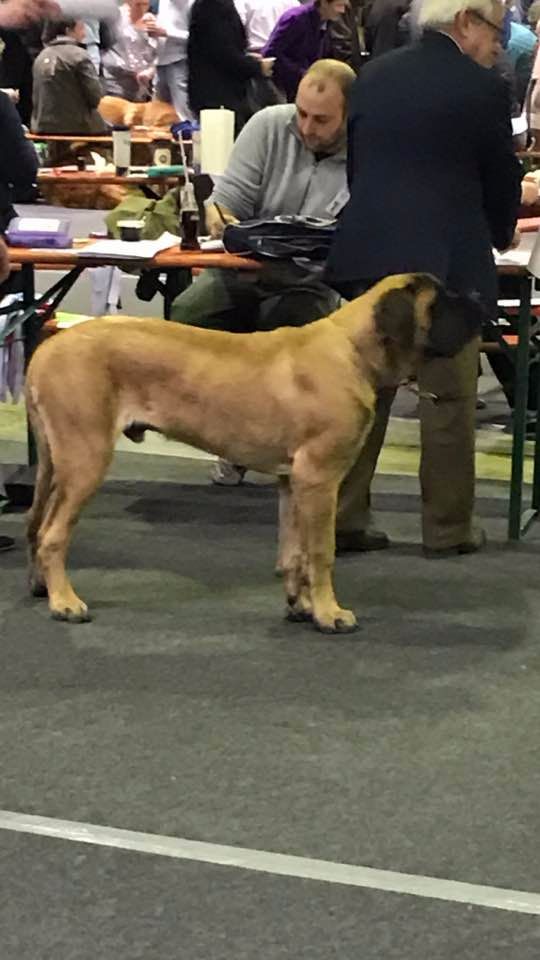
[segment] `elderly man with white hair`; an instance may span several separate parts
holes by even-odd
[[[520,196],[521,167],[513,152],[509,100],[504,83],[492,68],[501,48],[504,7],[498,0],[421,0],[416,11],[423,33],[417,42],[369,62],[353,86],[349,107],[348,173],[351,196],[341,218],[329,262],[329,281],[346,296],[353,296],[384,275],[413,271],[430,271],[456,293],[477,294],[488,308],[496,308],[497,280],[492,248],[504,249],[512,243]],[[423,543],[425,556],[436,557],[475,552],[485,541],[483,530],[473,525],[474,487],[474,432],[479,343],[473,342],[454,358],[425,357],[418,372],[422,450],[420,476],[422,489]],[[380,395],[378,413],[367,447],[342,487],[338,515],[338,550],[361,549],[369,522],[369,487],[384,436],[394,391],[388,390]]]

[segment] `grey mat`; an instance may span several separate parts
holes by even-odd
[[[441,960],[536,960],[540,950],[540,927],[538,918],[327,884],[90,847],[85,845],[0,833],[0,853],[3,870],[9,878],[0,903],[3,960],[256,960]]]
[[[351,638],[333,639],[282,621],[282,586],[273,578],[275,494],[272,488],[218,489],[205,485],[206,465],[190,465],[188,484],[110,483],[89,507],[77,531],[71,562],[75,584],[96,614],[94,623],[75,627],[50,621],[44,603],[25,597],[23,550],[0,556],[0,618],[3,662],[0,678],[0,808],[519,889],[540,891],[538,828],[540,696],[538,528],[518,550],[505,548],[500,486],[483,485],[481,505],[492,542],[485,554],[431,563],[420,556],[418,503],[409,480],[382,484],[380,522],[398,544],[391,552],[338,560],[336,581],[340,598],[362,616],[362,630]],[[22,515],[2,516],[2,532],[22,535]],[[443,950],[442,942],[418,957],[456,957],[462,953]],[[521,918],[509,931],[531,930],[533,921]],[[399,953],[340,953],[336,955],[393,957]],[[509,950],[508,957],[533,956]]]

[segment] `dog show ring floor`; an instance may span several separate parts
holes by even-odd
[[[72,625],[51,621],[45,605],[25,593],[24,513],[3,513],[0,532],[16,537],[17,549],[0,556],[0,618],[3,653],[0,708],[1,960],[221,960],[290,958],[536,960],[540,951],[540,864],[538,837],[540,675],[538,564],[540,528],[533,528],[518,549],[506,546],[506,485],[499,480],[479,480],[478,512],[490,536],[486,552],[458,559],[430,561],[420,556],[418,481],[413,477],[417,448],[389,446],[375,488],[376,523],[391,535],[392,550],[337,559],[337,595],[360,614],[360,632],[336,639],[284,621],[282,587],[273,575],[277,510],[275,486],[265,478],[235,489],[210,485],[207,458],[154,437],[141,447],[124,441],[103,490],[84,512],[70,553],[74,582],[95,615],[91,624]],[[0,460],[24,461],[24,410],[4,405],[0,412]],[[509,455],[495,452],[493,470],[505,473]]]
[[[249,474],[251,483],[235,488],[212,486],[207,455],[151,436],[139,447],[123,439],[104,487],[81,515],[69,561],[75,587],[90,606],[94,621],[79,626],[50,620],[45,602],[30,598],[26,588],[23,511],[0,515],[0,534],[15,537],[16,549],[0,555],[0,631],[3,659],[0,680],[0,960],[537,960],[540,955],[540,600],[539,583],[540,524],[516,547],[505,543],[510,448],[508,417],[493,381],[484,375],[479,385],[488,407],[478,415],[478,515],[489,536],[486,551],[466,557],[432,561],[421,556],[416,397],[401,390],[374,488],[376,524],[392,538],[389,551],[337,558],[337,596],[360,615],[360,631],[339,638],[317,634],[309,625],[285,623],[282,584],[274,576],[277,509],[276,487],[266,476]],[[23,463],[26,455],[24,407],[0,404],[0,463]]]

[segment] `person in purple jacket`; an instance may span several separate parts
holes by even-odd
[[[273,80],[276,85],[286,96],[289,102],[294,101],[298,85],[304,73],[314,61],[328,56],[326,37],[326,28],[328,21],[338,19],[348,7],[348,0],[312,0],[312,2],[293,7],[283,13],[277,22],[262,52],[264,58],[275,58]]]

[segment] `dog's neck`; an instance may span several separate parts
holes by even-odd
[[[387,365],[386,350],[383,338],[379,336],[375,326],[374,317],[374,309],[378,296],[370,290],[361,297],[347,303],[328,317],[334,324],[345,330],[354,348],[356,356],[356,361],[362,373],[376,389],[381,382],[383,373]]]

